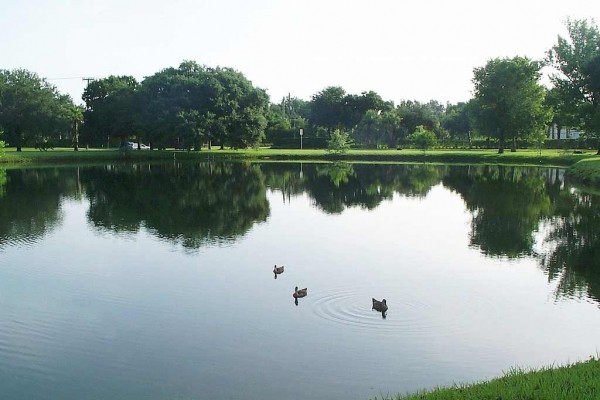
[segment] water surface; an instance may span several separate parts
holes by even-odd
[[[581,360],[597,353],[600,327],[600,198],[577,190],[564,181],[562,169],[409,165],[191,163],[9,170],[0,172],[0,390],[3,399],[232,399],[358,399],[494,377],[516,365],[530,367]],[[386,298],[389,308],[386,318],[371,309],[371,297]],[[308,287],[308,296],[293,304],[293,286]],[[285,265],[285,272],[274,279],[273,264]]]

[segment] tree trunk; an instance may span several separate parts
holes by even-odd
[[[74,131],[74,151],[78,151],[79,149],[79,144],[78,125],[78,121],[75,120],[74,123],[73,127]]]
[[[560,143],[560,138],[561,126],[557,124],[556,128],[557,130],[557,148],[559,149],[561,148]]]
[[[509,151],[514,152],[516,152],[517,151],[516,146],[516,137],[513,137],[512,139],[511,150]]]
[[[502,134],[503,135],[499,135],[499,147],[498,152],[499,154],[503,154],[504,153],[505,141],[504,135]]]
[[[16,150],[17,152],[21,152],[22,150],[22,144],[24,140],[24,136],[23,135],[20,131],[20,129],[17,129],[16,139],[17,141],[16,146]]]
[[[596,155],[600,155],[600,135],[597,139],[597,151]]]

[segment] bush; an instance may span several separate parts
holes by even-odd
[[[411,135],[409,135],[408,139],[411,144],[417,148],[421,149],[425,153],[426,150],[434,147],[437,143],[437,139],[434,133],[421,125],[419,125]]]
[[[1,130],[0,132],[0,156],[2,156],[4,154],[5,142],[1,140],[2,132]]]
[[[327,144],[327,152],[334,154],[342,154],[348,151],[351,147],[353,143],[353,140],[348,132],[345,132],[337,128],[332,134]]]

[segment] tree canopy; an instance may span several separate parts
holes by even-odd
[[[581,127],[587,135],[598,139],[598,154],[600,154],[600,32],[596,24],[583,20],[568,19],[566,25],[568,37],[559,36],[557,42],[548,53],[548,60],[557,72],[550,76],[556,91],[559,104],[567,104],[574,111],[577,125]]]
[[[499,153],[503,153],[506,139],[512,140],[512,151],[516,151],[516,139],[527,137],[544,128],[550,115],[544,101],[545,89],[539,84],[541,64],[524,57],[517,57],[512,58],[494,59],[489,61],[484,67],[475,68],[473,82],[475,86],[476,121],[481,130],[499,139]]]
[[[19,152],[23,146],[48,142],[54,139],[59,139],[70,134],[71,126],[71,112],[75,106],[68,95],[60,94],[54,87],[35,73],[22,69],[14,70],[0,70],[0,131],[4,132],[4,137],[10,145],[15,146]]]
[[[138,83],[131,76],[111,77],[90,83],[84,94],[87,108],[85,122],[92,134],[124,137],[135,136],[161,147],[169,145],[182,148],[199,148],[204,143],[216,142],[222,146],[226,145],[238,148],[253,146],[261,142],[267,122],[268,96],[264,90],[257,88],[241,73],[230,68],[209,68],[190,61],[183,61],[178,68],[166,68]]]

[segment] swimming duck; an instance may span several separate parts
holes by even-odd
[[[295,298],[301,298],[307,296],[307,288],[302,289],[298,289],[297,285],[293,294],[294,299]]]
[[[380,312],[385,313],[388,309],[388,307],[386,303],[386,300],[384,299],[381,301],[379,301],[374,298],[372,298],[372,309]]]
[[[280,274],[284,272],[284,266],[278,267],[277,268],[277,264],[276,266],[275,264],[273,272],[276,274]]]

